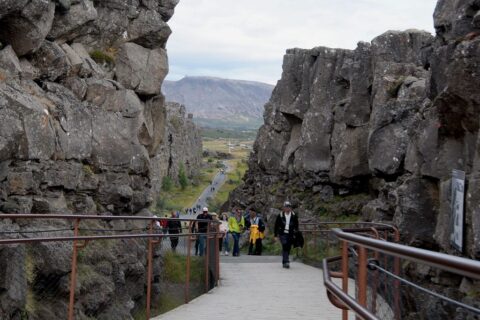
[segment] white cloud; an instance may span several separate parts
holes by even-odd
[[[322,46],[354,49],[358,41],[368,41],[388,30],[422,29],[433,32],[432,14],[437,0],[252,0],[181,0],[170,23],[173,32],[167,45],[171,67],[169,79],[177,79],[185,75],[207,75],[269,82],[274,84],[281,74],[281,63],[286,49],[294,47],[308,48]]]

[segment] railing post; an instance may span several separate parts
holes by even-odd
[[[220,263],[219,250],[219,242],[222,238],[220,237],[219,230],[219,224],[216,224],[214,230],[215,228],[215,237],[214,235],[215,243],[215,261],[216,265],[215,280],[215,285],[218,286],[219,276],[219,267]]]
[[[342,241],[342,262],[341,266],[342,270],[342,288],[345,293],[348,294],[348,286],[349,278],[348,276],[349,272],[348,267],[349,263],[348,246],[348,242],[346,241]],[[348,310],[342,310],[342,320],[348,320]]]
[[[185,293],[185,303],[187,304],[189,301],[189,294],[190,278],[190,274],[191,254],[191,245],[193,240],[193,236],[188,236],[187,239],[187,247],[186,268],[186,272]],[[193,221],[190,221],[188,227],[188,231],[186,232],[191,233],[192,231]]]
[[[209,254],[210,252],[209,239],[210,221],[207,222],[207,228],[205,236],[204,234],[206,244],[205,245],[205,249],[204,247],[205,252],[203,252],[205,259],[205,293],[208,292],[208,287],[209,289],[208,283],[209,285]]]
[[[159,241],[158,240],[154,240],[150,237],[148,240],[148,256],[147,261],[148,259],[147,274],[147,281],[146,314],[146,320],[150,319],[151,305],[151,290],[152,284],[153,262],[153,248],[155,244],[159,243]],[[155,220],[150,221],[149,234],[153,234],[154,228]],[[158,236],[161,237],[161,235]]]
[[[358,246],[358,300],[359,304],[366,308],[367,308],[367,253],[366,248],[362,246]],[[358,316],[357,319],[361,319]]]
[[[395,279],[394,281],[395,293],[394,291],[395,312],[395,318],[396,320],[400,320],[401,316],[400,305],[400,284],[399,280]],[[400,276],[400,259],[397,255],[394,259],[394,274],[398,276]],[[395,226],[394,231],[394,240],[397,244],[400,240],[400,235],[399,231]]]
[[[70,288],[69,304],[68,311],[68,320],[73,320],[74,318],[75,291],[76,287],[77,262],[77,257],[78,249],[77,240],[73,241],[72,265],[71,269]],[[80,219],[76,219],[74,225],[74,237],[78,236],[79,229]]]
[[[374,270],[374,276],[372,288],[372,292],[371,309],[372,313],[376,313],[377,294],[378,286],[378,281],[379,275],[378,270]],[[376,228],[372,227],[371,229],[375,235],[375,239],[380,239],[380,234]],[[379,261],[379,252],[375,250],[374,253],[374,257],[375,261]]]

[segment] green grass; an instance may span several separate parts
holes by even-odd
[[[186,257],[172,252],[167,252],[164,257],[164,267],[163,274],[165,281],[172,283],[177,283],[181,284],[186,282]],[[191,257],[190,272],[190,281],[195,282],[202,283],[204,280],[204,259],[199,257]]]
[[[231,139],[254,140],[257,135],[257,130],[240,130],[242,131],[237,130],[223,129],[205,128],[201,128],[201,134],[202,138],[215,140],[218,139]]]
[[[153,306],[152,310],[152,314],[159,315],[165,313],[178,307],[184,304],[184,299],[185,298],[167,294],[161,294],[157,304]]]
[[[201,128],[222,130],[239,133],[240,134],[245,131],[254,131],[258,130],[263,123],[263,118],[254,118],[244,117],[246,118],[232,119],[214,119],[198,118],[194,118],[194,122]]]
[[[156,205],[157,206],[151,209],[158,214],[166,214],[173,210],[181,210],[192,207],[205,188],[209,186],[214,177],[219,170],[211,167],[215,165],[213,163],[209,164],[205,162],[205,166],[201,171],[198,177],[196,177],[196,184],[190,183],[184,190],[179,186],[173,186],[171,190],[167,192],[162,191]]]
[[[110,54],[100,50],[92,50],[94,51],[90,52],[90,57],[97,63],[106,63],[110,65],[114,65],[115,64],[115,60],[113,56]]]
[[[272,233],[267,233],[267,234],[263,241],[262,242],[263,247],[262,254],[265,255],[279,255],[282,253],[282,249],[281,245],[279,241],[274,239],[274,237]]]
[[[227,201],[230,193],[242,183],[242,179],[248,167],[246,161],[240,158],[236,158],[228,161],[229,165],[233,169],[227,173],[226,181],[221,187],[215,195],[215,197],[209,201],[209,206],[212,212],[218,212],[223,204]]]

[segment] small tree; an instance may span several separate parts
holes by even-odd
[[[242,175],[241,171],[237,169],[236,172],[236,176],[237,174],[238,181],[240,181],[242,177]]]
[[[168,192],[172,190],[173,184],[172,180],[169,176],[165,176],[162,181],[162,190]]]
[[[182,190],[185,190],[188,185],[188,179],[186,174],[184,165],[182,164],[180,164],[180,166],[178,176],[180,186]]]

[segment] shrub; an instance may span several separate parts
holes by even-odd
[[[102,64],[106,63],[106,64],[110,65],[114,65],[115,63],[114,57],[100,50],[95,50],[91,52],[90,53],[90,57],[96,62]]]
[[[188,179],[186,174],[184,165],[182,164],[181,163],[179,170],[178,177],[180,186],[182,190],[185,190],[188,185]]]
[[[162,190],[166,191],[167,192],[171,191],[173,187],[173,182],[170,176],[165,176],[162,181]]]

